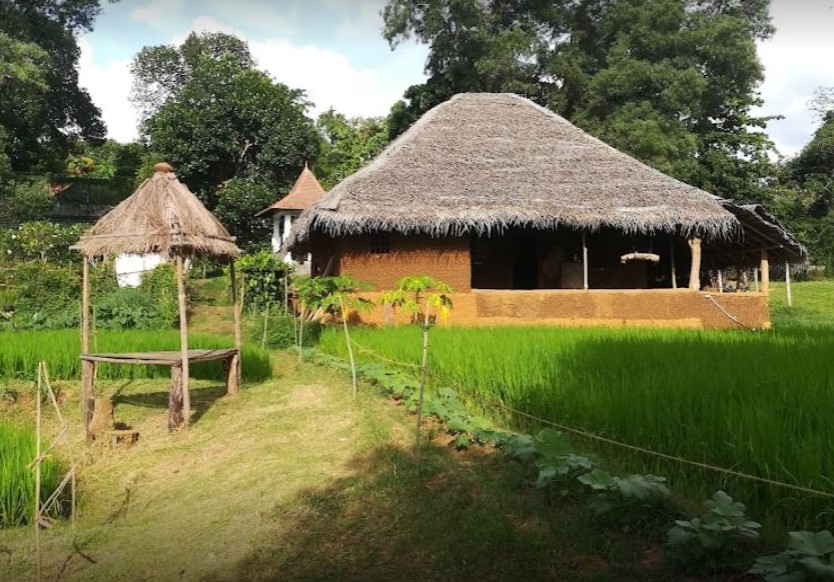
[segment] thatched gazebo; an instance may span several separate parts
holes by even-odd
[[[223,359],[227,364],[227,393],[238,393],[240,384],[241,327],[234,259],[241,253],[228,231],[188,188],[178,180],[169,163],[158,163],[154,175],[139,186],[135,192],[98,221],[72,248],[83,254],[82,319],[81,323],[82,347],[82,403],[88,435],[93,406],[95,366],[97,362],[166,365],[172,368],[172,382],[169,400],[169,430],[190,423],[189,363]],[[126,253],[141,254],[155,253],[175,262],[178,294],[181,348],[179,352],[125,353],[106,353],[91,354],[89,350],[90,306],[89,267],[92,261]],[[185,257],[214,257],[229,262],[235,326],[235,348],[223,350],[189,350],[184,275],[184,261]]]

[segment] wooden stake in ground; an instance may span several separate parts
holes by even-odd
[[[183,422],[186,427],[190,425],[191,408],[189,388],[188,332],[186,295],[185,288],[183,258],[178,254],[176,261],[176,269],[178,296],[180,325],[181,355],[181,380],[183,415]]]
[[[790,264],[786,262],[785,265],[786,290],[787,296],[787,303],[788,307],[792,307],[792,292],[791,283],[790,268]]]
[[[339,298],[342,319],[351,368],[352,378],[352,394],[354,398],[357,396],[358,389],[358,385],[356,367],[354,356],[350,339],[348,324],[347,320],[349,315],[346,313],[343,299],[340,293]]]
[[[583,282],[583,289],[588,290],[589,288],[589,275],[588,254],[588,250],[586,234],[584,230],[582,233],[582,246]]]
[[[761,273],[760,277],[761,283],[761,292],[766,295],[769,295],[769,284],[770,280],[769,273],[769,261],[768,254],[766,250],[761,250],[761,258],[760,269]]]
[[[88,442],[91,440],[89,432],[89,424],[91,420],[93,411],[93,397],[92,390],[94,378],[94,363],[82,360],[81,389],[80,404],[85,424],[85,431]],[[89,261],[86,256],[82,256],[82,295],[81,318],[81,351],[83,356],[89,353],[90,303],[89,270]]]
[[[425,385],[426,380],[429,342],[430,317],[429,310],[429,305],[427,301],[425,312],[423,330],[422,357],[421,361],[417,413],[415,441],[415,446],[419,449],[420,445],[420,441]]]
[[[670,256],[671,276],[672,288],[677,290],[677,284],[676,263],[675,252],[674,239],[670,237]]]
[[[42,553],[40,539],[41,503],[40,502],[41,480],[41,410],[42,376],[39,364],[39,370],[37,386],[36,405],[36,444],[35,467],[35,486],[33,522],[34,522],[36,544],[37,560],[37,582],[42,581]]]

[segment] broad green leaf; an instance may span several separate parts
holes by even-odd
[[[789,535],[790,540],[788,544],[788,548],[805,556],[824,556],[834,552],[834,537],[829,530],[823,530],[819,532],[802,531],[790,532]]]

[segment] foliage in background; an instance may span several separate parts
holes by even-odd
[[[54,196],[49,190],[45,181],[36,179],[28,180],[21,179],[13,180],[4,180],[0,171],[0,225],[5,224],[11,225],[32,220],[41,220],[56,207],[56,200]]]
[[[299,342],[299,323],[297,318],[289,314],[278,313],[269,316],[267,326],[265,347],[269,349],[287,349],[297,346]],[[322,331],[322,325],[318,322],[306,322],[302,329],[304,347],[313,347],[317,344]],[[250,329],[250,340],[254,343],[262,342],[264,335],[263,328],[260,321],[255,320]]]
[[[80,262],[80,256],[77,252],[70,250],[70,246],[76,243],[88,226],[84,225],[75,225],[57,224],[40,221],[24,222],[16,228],[0,229],[0,264],[14,265],[23,262],[38,261],[44,263],[67,265]]]
[[[292,273],[292,266],[270,251],[261,251],[253,254],[244,254],[235,262],[237,270],[242,273],[244,288],[243,294],[244,302],[244,307],[252,311],[261,311],[268,308],[284,304],[285,288],[291,285],[288,279]]]
[[[764,76],[756,51],[756,42],[773,34],[767,0],[739,3],[720,0],[591,0],[580,2],[509,2],[470,0],[388,0],[383,12],[384,35],[392,47],[412,37],[430,47],[426,64],[427,82],[408,88],[404,99],[393,107],[389,121],[392,137],[402,132],[423,113],[461,91],[521,93],[561,114],[598,137],[658,169],[721,196],[748,201],[766,199],[763,180],[772,174],[768,154],[773,146],[762,130],[767,120],[753,116],[752,109],[761,103],[757,90]]]
[[[336,112],[332,108],[319,116],[316,125],[322,138],[321,152],[315,164],[315,172],[325,190],[330,190],[337,184],[354,173],[377,156],[388,144],[388,125],[386,120],[378,118],[348,118],[344,115]]]
[[[308,105],[303,92],[274,81],[269,75],[257,68],[245,42],[224,33],[191,33],[180,46],[162,45],[142,48],[131,64],[134,83],[132,99],[143,111],[142,133],[148,138],[151,149],[160,154],[173,165],[179,177],[213,210],[217,206],[221,185],[234,178],[273,185],[275,192],[284,191],[294,182],[307,160],[316,157],[319,141],[314,125],[305,115]],[[250,214],[240,213],[239,225],[252,218]],[[231,230],[234,235],[245,235],[245,230]],[[235,209],[227,205],[226,213]]]
[[[34,427],[16,424],[10,421],[0,419],[0,529],[30,524],[33,516],[35,497],[35,482],[34,473],[31,469],[31,463],[35,457],[36,447]],[[41,465],[41,500],[48,499],[57,488],[61,479],[58,463],[52,458],[47,458]],[[65,513],[60,499],[51,507],[45,508],[46,517],[58,517]]]
[[[254,216],[259,212],[265,209],[279,197],[275,188],[266,183],[248,178],[234,178],[224,183],[216,192],[216,205],[213,212],[218,219],[236,238],[236,245],[247,252],[271,252],[272,219]]]

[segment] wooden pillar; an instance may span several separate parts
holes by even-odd
[[[92,442],[92,437],[90,426],[94,410],[94,396],[95,362],[81,359],[81,407],[84,420],[85,433],[87,442]]]
[[[701,237],[693,236],[687,240],[691,250],[691,266],[689,284],[689,288],[692,290],[700,290],[700,272],[702,251],[701,248]]]
[[[235,347],[238,351],[238,357],[231,360],[229,373],[234,374],[236,378],[234,382],[227,381],[227,394],[235,394],[239,393],[241,378],[242,336],[241,326],[242,304],[238,291],[239,290],[234,261],[230,262],[230,280],[232,296],[232,305],[234,321],[234,327]],[[243,281],[241,276],[241,283]]]
[[[670,253],[671,275],[672,288],[677,289],[676,259],[675,256],[675,242],[673,237],[670,237],[669,244],[670,242]]]
[[[169,431],[174,431],[183,425],[184,419],[184,398],[183,400],[184,393],[183,389],[184,383],[183,369],[180,363],[176,363],[171,368],[171,385],[169,395],[169,412],[168,425]]]
[[[724,282],[723,277],[723,273],[721,269],[717,269],[717,280],[719,289],[719,293],[723,293]]]
[[[754,268],[754,288],[756,293],[760,292],[759,275],[759,270],[758,268]]]
[[[588,291],[589,288],[589,274],[588,257],[588,253],[587,238],[586,233],[583,229],[582,234],[582,248],[583,256],[582,260],[583,268],[583,288]]]
[[[786,291],[787,295],[787,303],[788,307],[792,307],[792,295],[791,282],[790,269],[790,265],[787,261],[785,264]]]
[[[761,264],[760,268],[761,274],[760,278],[761,288],[761,292],[766,295],[769,295],[769,284],[770,280],[769,273],[769,262],[768,255],[766,250],[761,250]]]
[[[181,366],[182,413],[184,420],[184,425],[189,427],[191,408],[190,404],[189,381],[187,311],[183,260],[182,256],[177,256],[176,263],[176,270],[178,294],[180,329],[181,351]],[[173,401],[175,388],[172,383],[171,399],[169,402],[169,415],[173,413],[170,406]]]
[[[226,381],[227,391],[227,395],[231,395],[238,394],[240,390],[239,379],[238,373],[240,369],[239,359],[240,361],[240,354],[238,353],[225,360],[225,369],[227,376]]]
[[[82,256],[83,263],[82,268],[82,290],[81,323],[81,353],[85,355],[89,353],[89,325],[90,303],[89,274],[89,262],[87,256]]]

